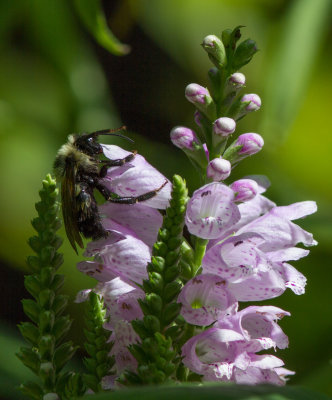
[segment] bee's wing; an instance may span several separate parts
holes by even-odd
[[[75,171],[72,165],[67,165],[64,176],[61,185],[62,211],[63,215],[64,223],[67,236],[70,242],[76,253],[77,253],[76,242],[83,249],[83,244],[81,236],[78,228],[77,219],[77,210],[75,184]]]

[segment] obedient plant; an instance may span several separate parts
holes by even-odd
[[[242,161],[262,150],[265,140],[258,134],[237,132],[237,121],[262,107],[258,94],[244,94],[246,77],[238,70],[250,61],[257,50],[255,42],[249,39],[240,42],[240,29],[224,30],[221,36],[208,35],[201,44],[214,65],[208,72],[210,82],[209,89],[193,82],[185,88],[185,98],[194,105],[194,127],[176,126],[170,133],[172,143],[183,151],[196,169],[197,178],[195,191],[189,196],[184,180],[177,174],[151,199],[135,204],[115,204],[107,202],[99,207],[104,229],[109,233],[107,237],[88,243],[84,255],[92,259],[78,263],[78,270],[98,280],[95,287],[81,291],[76,298],[77,303],[87,301],[86,360],[87,373],[58,376],[53,345],[44,351],[45,333],[56,346],[58,330],[43,327],[44,308],[52,310],[46,297],[59,286],[53,282],[59,280],[51,269],[59,264],[56,254],[57,242],[30,241],[39,258],[28,259],[35,277],[27,279],[28,290],[38,300],[37,305],[25,302],[26,313],[40,328],[27,323],[21,326],[22,333],[32,344],[40,346],[33,356],[30,350],[21,352],[21,359],[47,382],[36,389],[25,385],[26,394],[35,390],[36,396],[60,389],[63,397],[84,392],[84,384],[93,392],[131,385],[194,381],[214,381],[252,384],[267,383],[282,385],[293,372],[286,369],[282,360],[266,351],[287,348],[289,339],[276,322],[291,313],[271,305],[246,305],[245,303],[272,299],[280,295],[288,288],[298,295],[304,293],[306,278],[289,263],[307,255],[308,251],[296,245],[312,246],[316,244],[311,234],[292,222],[316,211],[316,203],[308,201],[280,207],[263,195],[269,186],[268,178],[258,175],[232,180],[232,171]],[[109,168],[102,182],[109,190],[119,196],[137,196],[163,186],[166,178],[139,155],[122,165]],[[103,145],[104,157],[111,159],[123,159],[131,153],[113,145]],[[46,361],[54,370],[52,379],[45,380],[41,367]],[[42,230],[48,219],[34,220],[37,231]],[[52,301],[60,305],[65,301],[55,295]],[[52,277],[44,282],[45,272]],[[39,328],[38,339],[32,338]],[[54,221],[50,220],[50,227],[54,230]],[[54,319],[59,314],[55,306]],[[29,355],[36,360],[29,363]]]

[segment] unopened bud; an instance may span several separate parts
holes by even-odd
[[[215,105],[209,91],[205,88],[195,83],[191,83],[186,87],[185,92],[185,98],[192,103],[201,111],[211,120],[211,119],[215,118],[216,111],[215,109]]]
[[[213,124],[213,132],[217,135],[219,135],[223,137],[227,137],[228,136],[234,132],[236,128],[236,122],[231,118],[225,117],[221,117],[216,120]]]
[[[209,162],[207,169],[207,176],[208,178],[213,180],[214,181],[218,181],[225,180],[230,175],[231,171],[231,163],[227,160],[220,158],[215,158]]]
[[[181,149],[183,149],[194,150],[195,144],[199,145],[199,141],[194,131],[186,127],[180,126],[173,128],[170,133],[170,137],[173,144]]]
[[[240,68],[249,63],[253,56],[258,50],[255,41],[251,40],[252,39],[248,39],[238,44],[240,45],[236,48],[234,56],[232,60],[232,66],[234,70],[240,69]]]
[[[238,202],[243,202],[248,201],[252,199],[257,195],[258,191],[258,186],[257,182],[251,179],[241,179],[234,182],[230,185],[230,187],[235,193],[235,201]]]
[[[242,87],[245,85],[246,79],[244,74],[239,72],[236,72],[231,75],[228,80],[228,84],[230,84],[233,88],[237,89]]]
[[[204,38],[202,45],[203,47],[207,52],[212,62],[219,68],[223,67],[226,63],[226,55],[225,48],[222,42],[217,36],[213,35],[209,35]]]
[[[241,150],[238,153],[242,155],[252,155],[260,151],[264,145],[264,141],[262,137],[258,134],[254,133],[246,133],[241,135],[240,135],[235,142],[235,146],[242,146]]]
[[[185,96],[187,100],[194,104],[202,104],[202,105],[206,103],[206,98],[211,96],[210,95],[209,91],[205,88],[197,84],[193,83],[191,83],[186,87],[185,92]]]
[[[249,103],[245,108],[245,110],[250,112],[259,110],[261,106],[261,101],[260,97],[256,94],[246,94],[241,98],[241,102],[244,103],[249,102]]]
[[[233,165],[250,155],[252,155],[260,151],[264,145],[264,141],[262,137],[258,134],[254,133],[246,133],[239,136],[226,150],[223,155],[223,157],[230,161]]]

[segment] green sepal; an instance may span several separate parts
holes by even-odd
[[[164,281],[162,275],[156,272],[151,272],[153,273],[149,273],[149,285],[154,292],[159,294],[162,292]],[[144,286],[144,283],[143,284]]]
[[[65,316],[57,317],[54,323],[52,331],[53,334],[57,343],[59,343],[68,332],[69,331],[72,324],[72,322],[69,316],[67,315]]]
[[[181,333],[182,329],[182,328],[177,325],[174,325],[170,327],[165,331],[165,335],[166,337],[170,337],[172,339],[177,339]]]
[[[163,312],[162,319],[163,326],[166,326],[173,322],[180,312],[181,308],[181,304],[177,303],[171,303],[166,305]]]
[[[64,261],[63,254],[59,253],[55,253],[55,254],[51,262],[51,266],[56,270],[62,265]],[[55,248],[56,249],[58,249],[58,242]]]
[[[173,250],[168,252],[165,259],[168,266],[172,266],[173,264],[177,264],[179,261],[180,257],[180,253],[177,248],[177,251]],[[165,276],[167,272],[168,271],[166,271]]]
[[[39,258],[40,257],[34,256],[28,256],[26,260],[26,262],[28,266],[30,272],[33,273],[39,272],[40,268],[41,268],[41,264]]]
[[[152,315],[147,315],[143,317],[144,325],[148,331],[149,330],[151,333],[158,332],[160,329],[160,322],[158,318],[156,316]]]
[[[164,301],[167,302],[167,303],[172,301],[180,292],[183,285],[181,281],[180,280],[176,280],[166,284],[164,292]]]
[[[34,346],[37,345],[39,336],[39,331],[38,329],[33,323],[29,322],[23,322],[18,325],[18,327],[23,337]]]
[[[36,252],[38,255],[41,250],[43,245],[43,243],[39,236],[33,236],[28,239],[28,243],[32,250]]]
[[[40,281],[36,275],[26,275],[24,278],[24,285],[27,290],[35,299],[37,298],[42,287]]]
[[[21,347],[19,353],[16,354],[18,358],[22,361],[24,365],[30,369],[37,375],[40,367],[40,359],[37,353],[30,348],[26,347]]]
[[[97,350],[96,346],[94,345],[96,344],[89,343],[85,343],[84,346],[85,349],[89,355],[89,356],[94,357],[95,357]]]
[[[29,382],[24,383],[19,386],[19,390],[28,397],[32,399],[33,400],[41,400],[43,396],[44,393],[43,390],[40,385],[35,382],[27,381]]]
[[[53,362],[55,366],[57,371],[60,371],[64,366],[72,357],[76,351],[78,347],[76,346],[74,347],[71,341],[69,341],[62,344],[55,350],[53,358]]]
[[[156,254],[162,257],[164,257],[166,256],[168,252],[168,248],[166,244],[166,243],[159,241],[153,245],[153,254]],[[168,223],[172,225],[172,221],[168,218],[165,219],[171,221]]]
[[[55,270],[51,267],[43,267],[40,272],[39,277],[40,281],[43,286],[43,287],[47,287],[49,288],[52,284],[56,274]]]
[[[55,384],[55,371],[53,363],[49,361],[44,361],[46,362],[41,362],[39,370],[39,375],[43,380],[45,382],[45,386],[46,388],[51,387]]]
[[[37,302],[31,299],[22,299],[22,303],[24,312],[33,322],[38,323],[39,319],[39,315],[41,310]]]
[[[57,382],[56,387],[57,393],[59,393],[62,398],[66,399],[70,399],[83,396],[86,391],[86,387],[84,383],[82,375],[80,373],[76,373],[69,371],[61,375]]]
[[[229,47],[231,41],[232,33],[233,32],[232,29],[228,29],[230,28],[226,29],[222,32],[221,37],[223,43],[225,47],[225,48]]]
[[[39,315],[39,327],[40,331],[42,334],[47,333],[52,331],[54,325],[55,319],[55,315],[53,311],[49,310],[43,310],[45,311],[41,311]]]
[[[53,302],[53,306],[52,308],[55,313],[56,317],[57,316],[61,315],[65,308],[67,307],[68,303],[69,296],[67,295],[60,295],[56,296]]]
[[[148,363],[149,360],[146,354],[140,345],[134,344],[133,344],[128,348],[131,353],[139,363]]]
[[[55,344],[55,340],[53,335],[43,335],[39,338],[38,345],[39,351],[41,359],[51,359],[54,352]]]
[[[159,256],[152,256],[151,261],[152,262],[148,264],[147,270],[148,272],[152,272],[154,271],[160,273],[162,273],[165,268],[165,260],[163,257]]]
[[[232,67],[233,71],[237,71],[245,65],[249,63],[258,50],[256,46],[256,42],[250,39],[246,39],[246,40],[240,43],[237,47],[234,54],[232,62]]]
[[[131,322],[134,330],[142,339],[144,339],[149,336],[149,332],[146,328],[143,321],[141,320],[134,320]]]
[[[46,225],[44,220],[43,219],[39,217],[35,217],[31,222],[32,225],[34,229],[38,232],[42,232],[46,229],[47,225]]]
[[[55,249],[51,246],[45,246],[40,250],[40,254],[39,254],[42,265],[43,266],[47,266],[51,264],[51,260],[52,261],[55,254]]]
[[[83,374],[83,379],[86,386],[90,388],[95,392],[98,392],[99,390],[99,381],[97,377],[93,374]]]
[[[228,147],[225,152],[223,156],[223,158],[231,162],[231,164],[233,164],[237,162],[238,160],[242,158],[242,157],[238,155],[239,151],[242,149],[243,145],[240,145],[236,146],[234,140],[233,144]]]
[[[39,294],[38,299],[40,306],[44,309],[49,309],[52,307],[55,296],[55,294],[53,290],[47,288],[47,289],[42,290]]]
[[[162,297],[155,293],[150,293],[146,295],[146,299],[145,300],[149,307],[149,311],[153,314],[156,315],[160,315],[163,305],[163,302]]]
[[[176,264],[172,266],[167,268],[164,275],[165,281],[166,282],[168,283],[171,282],[177,278],[179,278],[178,277],[180,273],[180,269],[178,265],[179,264]]]
[[[64,283],[64,280],[65,278],[63,274],[56,274],[53,279],[51,285],[50,283],[50,288],[57,292],[58,291],[61,289]]]

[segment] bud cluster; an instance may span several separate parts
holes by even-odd
[[[60,395],[64,398],[70,398],[83,395],[86,389],[80,374],[61,371],[76,352],[76,347],[69,341],[63,343],[63,338],[70,329],[71,321],[68,315],[62,315],[67,305],[68,297],[59,293],[65,280],[64,276],[56,273],[63,262],[63,255],[57,252],[62,243],[62,239],[55,234],[61,226],[61,222],[57,215],[59,208],[57,200],[58,191],[55,180],[48,174],[39,193],[41,200],[35,206],[38,213],[37,217],[32,220],[32,224],[37,234],[29,239],[29,245],[36,255],[28,257],[27,262],[30,275],[25,276],[25,287],[33,299],[23,299],[23,308],[26,315],[30,318],[31,322],[22,322],[19,326],[22,335],[30,345],[22,347],[17,355],[22,362],[39,378],[39,382],[27,382],[19,386],[23,393],[33,399],[39,399],[51,394],[55,396]]]
[[[241,36],[240,28],[238,27],[233,30],[225,30],[220,37],[209,35],[204,38],[202,46],[215,66],[208,71],[211,86],[210,90],[196,83],[189,84],[185,90],[185,98],[196,107],[194,119],[199,128],[200,132],[196,132],[186,127],[176,127],[171,132],[171,139],[173,143],[184,151],[190,160],[201,173],[201,181],[222,181],[228,178],[232,169],[244,158],[257,152],[261,149],[264,143],[260,135],[253,133],[242,134],[227,148],[228,138],[234,134],[237,121],[253,111],[257,111],[261,106],[261,100],[257,94],[247,94],[241,95],[241,90],[245,87],[246,77],[238,70],[249,62],[257,51],[256,43],[251,38],[238,43]]]

